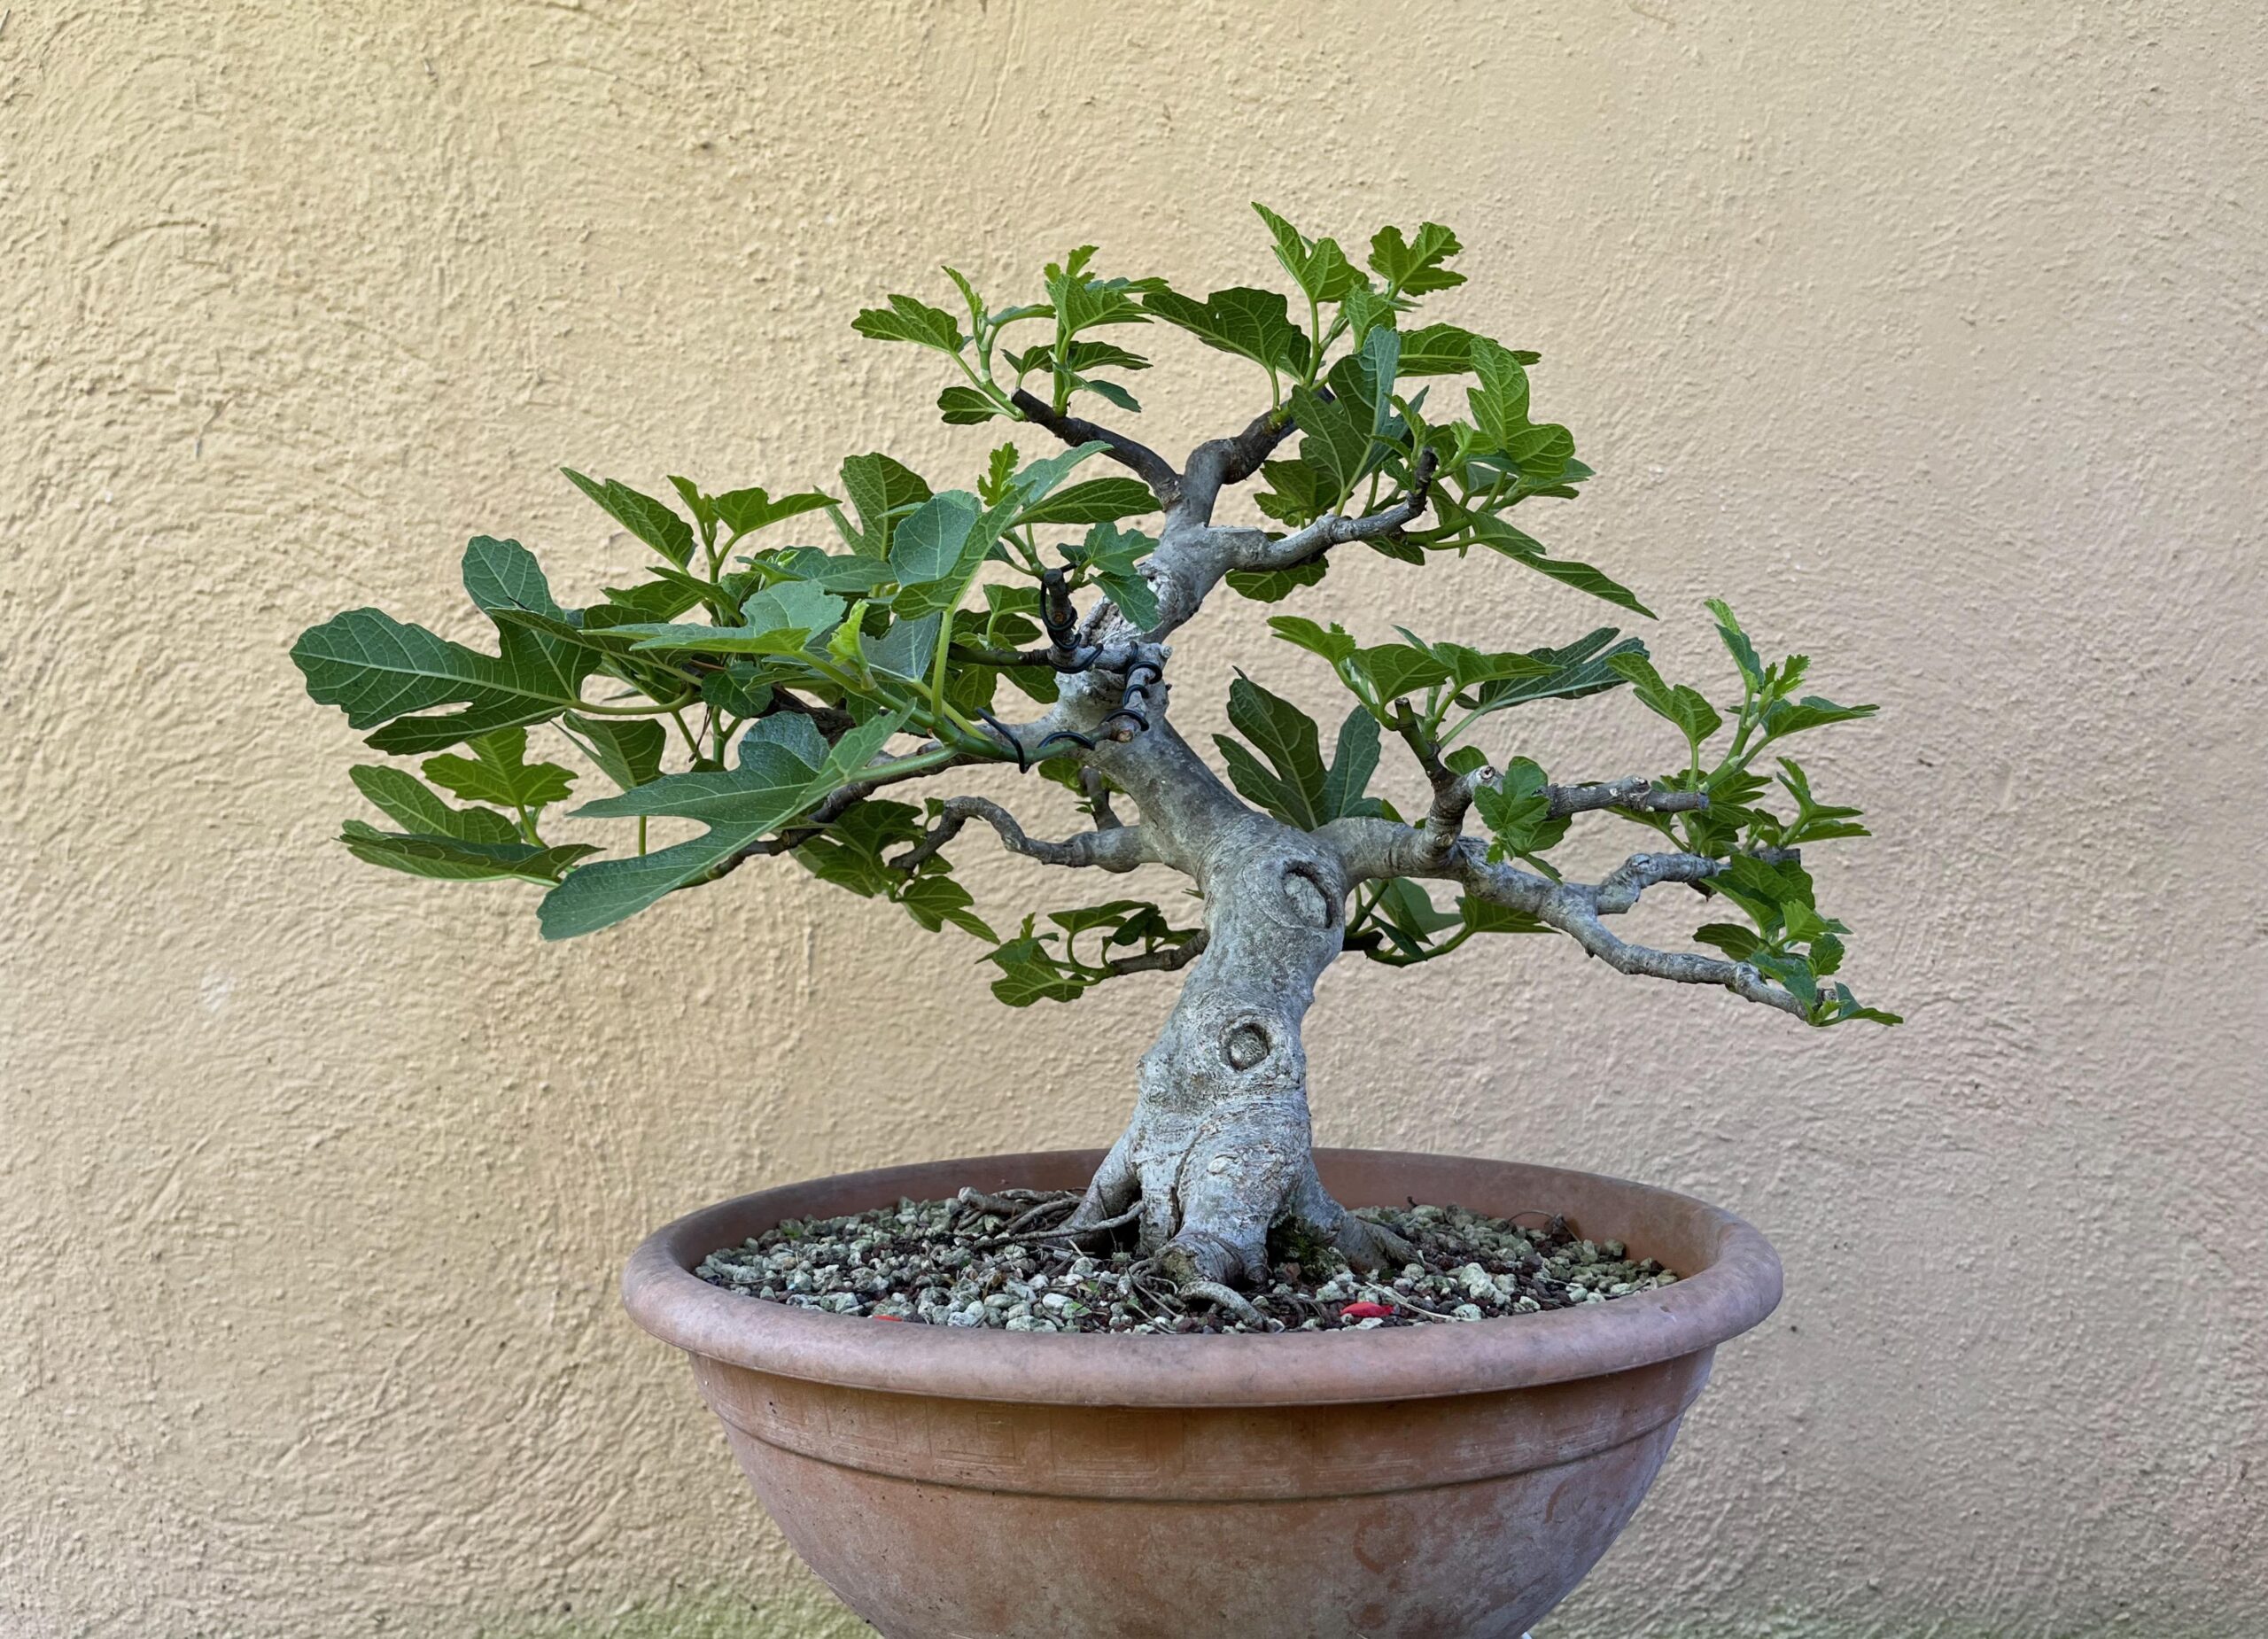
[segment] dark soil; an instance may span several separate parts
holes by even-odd
[[[1667,1285],[1678,1278],[1652,1259],[1630,1260],[1623,1243],[1578,1239],[1562,1219],[1541,1212],[1503,1220],[1447,1206],[1363,1210],[1360,1215],[1395,1231],[1420,1250],[1418,1262],[1363,1277],[1331,1250],[1284,1239],[1270,1245],[1271,1277],[1264,1288],[1247,1292],[1259,1324],[1201,1299],[1189,1302],[1126,1244],[1126,1230],[1072,1239],[1055,1228],[1078,1198],[1054,1192],[1010,1191],[993,1197],[966,1191],[957,1201],[911,1201],[852,1216],[785,1222],[760,1237],[711,1254],[696,1271],[713,1285],[757,1298],[876,1320],[1038,1332],[1195,1332],[1359,1329],[1476,1320],[1603,1301]]]

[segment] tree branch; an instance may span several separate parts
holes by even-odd
[[[1091,641],[1102,641],[1109,633],[1158,641],[1193,616],[1223,574],[1241,565],[1239,555],[1266,538],[1253,530],[1214,528],[1209,522],[1221,488],[1256,473],[1269,454],[1297,429],[1287,406],[1266,411],[1233,436],[1209,440],[1192,450],[1184,472],[1177,475],[1156,453],[1092,423],[1064,417],[1032,395],[1020,391],[1014,400],[1029,417],[1071,441],[1097,437],[1109,444],[1115,455],[1143,475],[1164,506],[1165,517],[1157,548],[1140,567],[1159,599],[1159,616],[1146,633],[1136,630],[1114,606],[1104,602],[1091,612],[1084,635]]]
[[[1635,776],[1611,782],[1569,786],[1548,785],[1542,788],[1550,819],[1604,809],[1662,812],[1707,811],[1711,802],[1705,792],[1660,789],[1646,778]],[[1433,780],[1434,799],[1422,828],[1434,860],[1443,857],[1457,836],[1478,784],[1494,782],[1500,777],[1495,770],[1486,765],[1470,774]]]
[[[1029,723],[1009,724],[980,707],[976,713],[985,726],[1004,744],[1021,773],[1050,753],[1038,749],[1062,727],[1063,708],[1060,699],[1038,719]]]
[[[1097,768],[1083,765],[1079,770],[1081,790],[1095,820],[1098,830],[1121,829],[1122,823],[1113,808],[1111,786]]]
[[[1434,798],[1419,832],[1422,857],[1430,863],[1439,863],[1456,841],[1478,782],[1496,779],[1495,770],[1486,765],[1464,776],[1452,772],[1441,760],[1439,744],[1428,734],[1407,701],[1395,703],[1394,727],[1426,773]]]
[[[1106,644],[1082,641],[1083,635],[1099,634],[1109,622],[1099,617],[1115,607],[1102,598],[1083,624],[1070,600],[1062,571],[1048,569],[1042,577],[1041,616],[1049,637],[1049,643],[1019,651],[957,642],[953,651],[978,664],[1003,668],[1046,666],[1065,676],[1097,671],[1122,675],[1121,706],[1102,719],[1104,727],[1119,716],[1130,719],[1127,728],[1113,731],[1108,737],[1122,742],[1148,723],[1144,703],[1146,691],[1151,696],[1150,708],[1163,711],[1162,673],[1169,651],[1164,645],[1143,641],[1137,633],[1133,641]],[[1005,726],[993,719],[992,726],[1005,733]],[[1132,628],[1121,619],[1117,626],[1129,632]]]
[[[1057,413],[1050,404],[1020,387],[1012,395],[1011,402],[1025,417],[1072,447],[1092,441],[1103,442],[1109,455],[1136,473],[1153,490],[1161,507],[1170,511],[1183,497],[1183,478],[1163,456],[1131,438],[1086,420]]]
[[[1689,853],[1674,852],[1663,854],[1636,853],[1600,880],[1591,895],[1593,907],[1597,915],[1620,914],[1634,907],[1645,889],[1669,882],[1691,883],[1708,880],[1726,868],[1725,862]]]
[[[778,711],[809,717],[823,735],[831,744],[855,726],[856,720],[848,712],[834,707],[807,702],[783,688],[774,688],[766,716]]]
[[[944,799],[942,817],[921,840],[890,863],[892,868],[909,874],[933,858],[959,834],[970,818],[981,819],[991,826],[1008,850],[1046,864],[1074,867],[1095,866],[1119,874],[1160,860],[1141,825],[1081,833],[1060,843],[1030,838],[1009,812],[990,800],[975,796],[957,796]]]
[[[1437,863],[1447,856],[1460,836],[1462,825],[1472,802],[1477,779],[1493,774],[1494,770],[1484,768],[1472,776],[1451,775],[1446,781],[1435,783],[1433,801],[1420,828],[1421,846],[1425,859]]]
[[[1178,944],[1162,946],[1155,950],[1110,959],[1102,964],[1104,971],[1115,977],[1146,971],[1177,972],[1204,952],[1208,942],[1208,932],[1200,928],[1191,938]]]
[[[1249,478],[1296,428],[1289,406],[1280,406],[1262,413],[1236,435],[1208,440],[1193,449],[1186,461],[1178,508],[1189,521],[1199,524],[1208,524],[1220,490]],[[1329,389],[1319,389],[1317,396],[1328,400]]]
[[[953,655],[978,664],[1004,669],[1048,667],[1064,674],[1095,670],[1123,672],[1140,657],[1140,645],[1119,644],[1106,647],[1081,645],[1065,651],[1051,646],[1037,646],[1019,650],[983,647],[955,640]]]
[[[1667,952],[1625,942],[1606,929],[1597,918],[1606,908],[1588,913],[1577,904],[1565,906],[1551,905],[1537,913],[1539,919],[1571,935],[1588,952],[1623,973],[1655,977],[1678,983],[1721,986],[1744,999],[1776,1008],[1801,1020],[1809,1017],[1802,1001],[1790,992],[1772,985],[1750,964],[1687,952]]]
[[[1711,803],[1706,792],[1670,790],[1659,788],[1645,776],[1632,776],[1611,781],[1545,787],[1553,818],[1601,809],[1618,808],[1641,812],[1666,812],[1706,811]]]
[[[1725,862],[1685,853],[1635,854],[1596,884],[1556,882],[1507,865],[1489,863],[1479,839],[1456,838],[1440,858],[1430,858],[1423,830],[1383,819],[1342,819],[1317,832],[1340,852],[1350,886],[1362,881],[1405,876],[1455,881],[1473,898],[1524,913],[1572,936],[1586,952],[1619,971],[1686,983],[1721,986],[1745,999],[1777,1008],[1800,1019],[1808,1017],[1800,998],[1768,983],[1753,966],[1695,952],[1666,952],[1623,941],[1608,930],[1601,919],[1629,911],[1646,888],[1667,882],[1702,882],[1725,869]]]
[[[1073,675],[1105,671],[1120,674],[1117,705],[1108,707],[1099,691],[1067,689],[1049,713],[1032,724],[1011,726],[983,711],[979,713],[988,726],[1009,745],[1021,769],[1036,758],[1072,753],[1054,751],[1055,743],[1068,742],[1080,752],[1091,752],[1105,742],[1124,744],[1163,718],[1169,698],[1163,670],[1170,651],[1161,644],[1138,643],[1102,649],[1082,647],[1074,656],[1076,665],[1050,661]]]
[[[1441,759],[1438,744],[1428,735],[1407,702],[1399,703],[1394,726],[1426,774],[1433,794],[1433,804],[1418,829],[1421,861],[1438,865],[1456,843],[1477,786],[1498,781],[1499,773],[1487,765],[1461,776],[1449,769]],[[1711,804],[1705,792],[1663,790],[1644,776],[1632,776],[1611,781],[1543,787],[1550,817],[1556,819],[1602,809],[1666,812],[1705,811]]]
[[[1436,453],[1429,447],[1418,458],[1411,485],[1400,501],[1377,513],[1351,517],[1339,514],[1330,515],[1275,541],[1255,535],[1246,537],[1233,567],[1248,571],[1291,568],[1337,545],[1390,533],[1405,526],[1425,512],[1438,462]]]

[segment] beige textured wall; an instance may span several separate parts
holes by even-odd
[[[677,1363],[622,1320],[610,1282],[625,1249],[665,1215],[756,1185],[889,1160],[1107,1139],[1170,983],[1146,979],[1076,1011],[996,1009],[961,945],[917,974],[904,920],[773,868],[564,949],[537,943],[529,894],[429,887],[360,867],[331,846],[353,738],[303,697],[284,649],[301,625],[363,601],[466,631],[453,566],[469,533],[517,533],[583,595],[635,559],[552,469],[800,485],[880,442],[941,473],[983,444],[932,425],[926,358],[857,341],[850,314],[954,256],[998,286],[1077,241],[1201,289],[1270,272],[1248,198],[1343,235],[1433,214],[1465,236],[1473,283],[1444,307],[1546,355],[1537,391],[1605,476],[1540,527],[1649,594],[1669,664],[1713,664],[1697,599],[1722,591],[1764,635],[1809,646],[1830,691],[1885,703],[1878,727],[1821,738],[1814,773],[1879,822],[1823,873],[1860,935],[1852,973],[1911,1025],[1814,1037],[1720,996],[1645,988],[1537,943],[1476,951],[1417,977],[1350,963],[1330,975],[1311,1037],[1323,1138],[1537,1157],[1682,1185],[1751,1215],[1785,1251],[1787,1307],[1733,1351],[1641,1520],[1551,1635],[2233,1635],[2268,1632],[2268,1347],[2263,546],[2268,58],[2248,6],[2148,4],[1848,6],[1705,0],[1495,6],[929,4],[88,5],[18,0],[0,27],[0,875],[6,907],[0,1081],[0,1634],[19,1637],[614,1633],[819,1632],[828,1620],[739,1484]],[[1600,607],[1502,565],[1412,573],[1358,554],[1314,609],[1526,644],[1582,631]],[[1216,704],[1231,658],[1320,700],[1315,673],[1238,606],[1187,633],[1183,711]],[[1252,408],[1232,363],[1177,346],[1146,424],[1175,447]],[[1552,767],[1619,773],[1659,752],[1635,707],[1590,705],[1532,725]],[[985,861],[977,876],[996,909],[1037,880]]]

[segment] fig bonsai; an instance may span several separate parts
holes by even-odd
[[[1037,299],[996,309],[950,268],[964,314],[900,294],[854,318],[860,335],[935,350],[954,374],[936,402],[947,424],[1006,423],[1054,452],[1037,458],[1000,441],[969,488],[940,488],[885,453],[843,461],[835,490],[710,489],[674,477],[675,505],[617,480],[566,476],[656,557],[648,576],[579,609],[564,606],[524,546],[483,535],[463,555],[464,588],[496,630],[490,653],[363,607],[305,632],[292,651],[315,701],[340,707],[374,750],[423,763],[354,767],[353,783],[395,829],[350,820],[340,840],[369,863],[434,880],[535,882],[545,938],[588,936],[762,858],[788,857],[827,882],[984,945],[1004,1004],[1068,1003],[1128,975],[1186,971],[1177,1006],[1139,1067],[1133,1115],[1065,1227],[1127,1226],[1184,1293],[1226,1303],[1262,1272],[1272,1228],[1320,1239],[1363,1269],[1407,1255],[1392,1231],[1340,1208],[1314,1169],[1301,1029],[1319,975],[1343,956],[1414,968],[1483,936],[1554,934],[1626,975],[1717,987],[1815,1027],[1896,1017],[1861,1005],[1839,976],[1847,929],[1821,911],[1800,850],[1865,833],[1857,810],[1821,801],[1785,742],[1875,711],[1806,694],[1804,655],[1767,663],[1727,606],[1709,603],[1730,665],[1712,690],[1660,677],[1642,641],[1609,627],[1484,647],[1278,615],[1282,662],[1326,665],[1354,701],[1332,733],[1240,671],[1209,763],[1170,702],[1192,662],[1167,641],[1217,592],[1277,603],[1322,582],[1338,553],[1361,547],[1411,566],[1475,549],[1646,618],[1652,611],[1604,571],[1551,555],[1511,517],[1537,498],[1571,499],[1591,476],[1565,427],[1531,416],[1528,353],[1414,310],[1464,282],[1449,229],[1378,231],[1365,264],[1257,206],[1295,295],[1237,285],[1195,299],[1155,278],[1103,277],[1088,246],[1046,268]],[[1138,327],[1183,331],[1265,377],[1268,399],[1242,429],[1198,444],[1178,465],[1121,429],[1140,408],[1126,384],[1153,363],[1126,345]],[[1014,852],[1071,871],[1176,870],[1203,905],[1197,921],[1148,900],[1105,899],[994,925],[952,872],[973,820]],[[1555,781],[1504,715],[1532,702],[1619,693],[1669,724],[1661,773]],[[983,765],[1068,787],[1088,826],[1054,842],[982,795],[907,796]],[[546,832],[578,776],[528,750],[543,725],[617,788],[573,814],[625,823],[611,851]],[[1594,882],[1565,877],[1550,858],[1579,815],[1635,824],[1648,845]],[[1665,886],[1700,900],[1702,952],[1627,943],[1609,922]],[[1407,816],[1368,789],[1389,736],[1425,774],[1430,802]],[[1257,524],[1222,520],[1223,497],[1254,479]]]

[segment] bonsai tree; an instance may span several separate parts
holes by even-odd
[[[1447,228],[1378,231],[1364,262],[1258,206],[1293,294],[1239,285],[1196,298],[1154,278],[1102,277],[1087,246],[1047,267],[1037,299],[996,308],[952,268],[959,312],[898,294],[852,321],[864,337],[934,350],[951,374],[937,408],[956,427],[1001,423],[1048,454],[997,442],[970,487],[944,489],[881,452],[843,461],[835,490],[711,489],[672,477],[675,504],[614,480],[566,476],[656,556],[647,577],[571,609],[517,540],[474,538],[462,563],[465,591],[496,629],[491,653],[363,607],[308,630],[292,650],[315,701],[341,707],[375,750],[423,762],[353,767],[353,783],[395,829],[350,820],[340,840],[361,860],[433,880],[535,882],[547,939],[589,936],[759,858],[787,857],[830,883],[983,944],[1005,1004],[1067,1003],[1131,974],[1184,972],[1178,1004],[1138,1069],[1134,1112],[1066,1226],[1133,1231],[1183,1291],[1225,1302],[1262,1272],[1272,1228],[1314,1236],[1364,1269],[1408,1255],[1396,1236],[1333,1202],[1313,1167],[1301,1026],[1323,970],[1347,955],[1409,969],[1503,935],[1554,935],[1630,976],[1714,986],[1815,1027],[1896,1017],[1862,1006],[1838,976],[1847,929],[1819,909],[1799,850],[1864,832],[1856,809],[1820,801],[1787,742],[1876,711],[1807,694],[1805,656],[1767,663],[1728,607],[1709,603],[1730,665],[1708,688],[1660,676],[1640,640],[1608,627],[1484,647],[1278,615],[1280,664],[1325,666],[1354,699],[1332,733],[1240,671],[1209,762],[1172,707],[1172,681],[1191,664],[1168,641],[1218,591],[1276,604],[1315,586],[1349,548],[1417,565],[1475,550],[1642,617],[1651,611],[1599,569],[1552,555],[1511,518],[1537,498],[1571,499],[1589,477],[1566,427],[1532,417],[1528,353],[1414,310],[1463,283]],[[1085,412],[1134,416],[1135,334],[1177,330],[1241,361],[1268,398],[1242,429],[1199,443],[1180,463]],[[996,925],[952,872],[974,821],[1014,852],[1075,873],[1163,866],[1188,879],[1201,920],[1145,900],[1103,898]],[[1667,723],[1660,773],[1557,781],[1517,729],[1527,703],[1615,694]],[[1001,765],[1074,792],[1086,828],[1047,841],[995,800],[951,791],[956,773]],[[622,824],[610,851],[547,831],[578,776],[529,752],[541,725],[617,788],[572,812]],[[1697,897],[1705,953],[1627,943],[1609,924],[1658,888]],[[1594,882],[1565,876],[1550,858],[1580,815],[1635,825],[1645,846]],[[1408,815],[1369,790],[1388,738],[1422,770],[1431,798]],[[1256,481],[1257,525],[1220,517],[1228,491]]]

